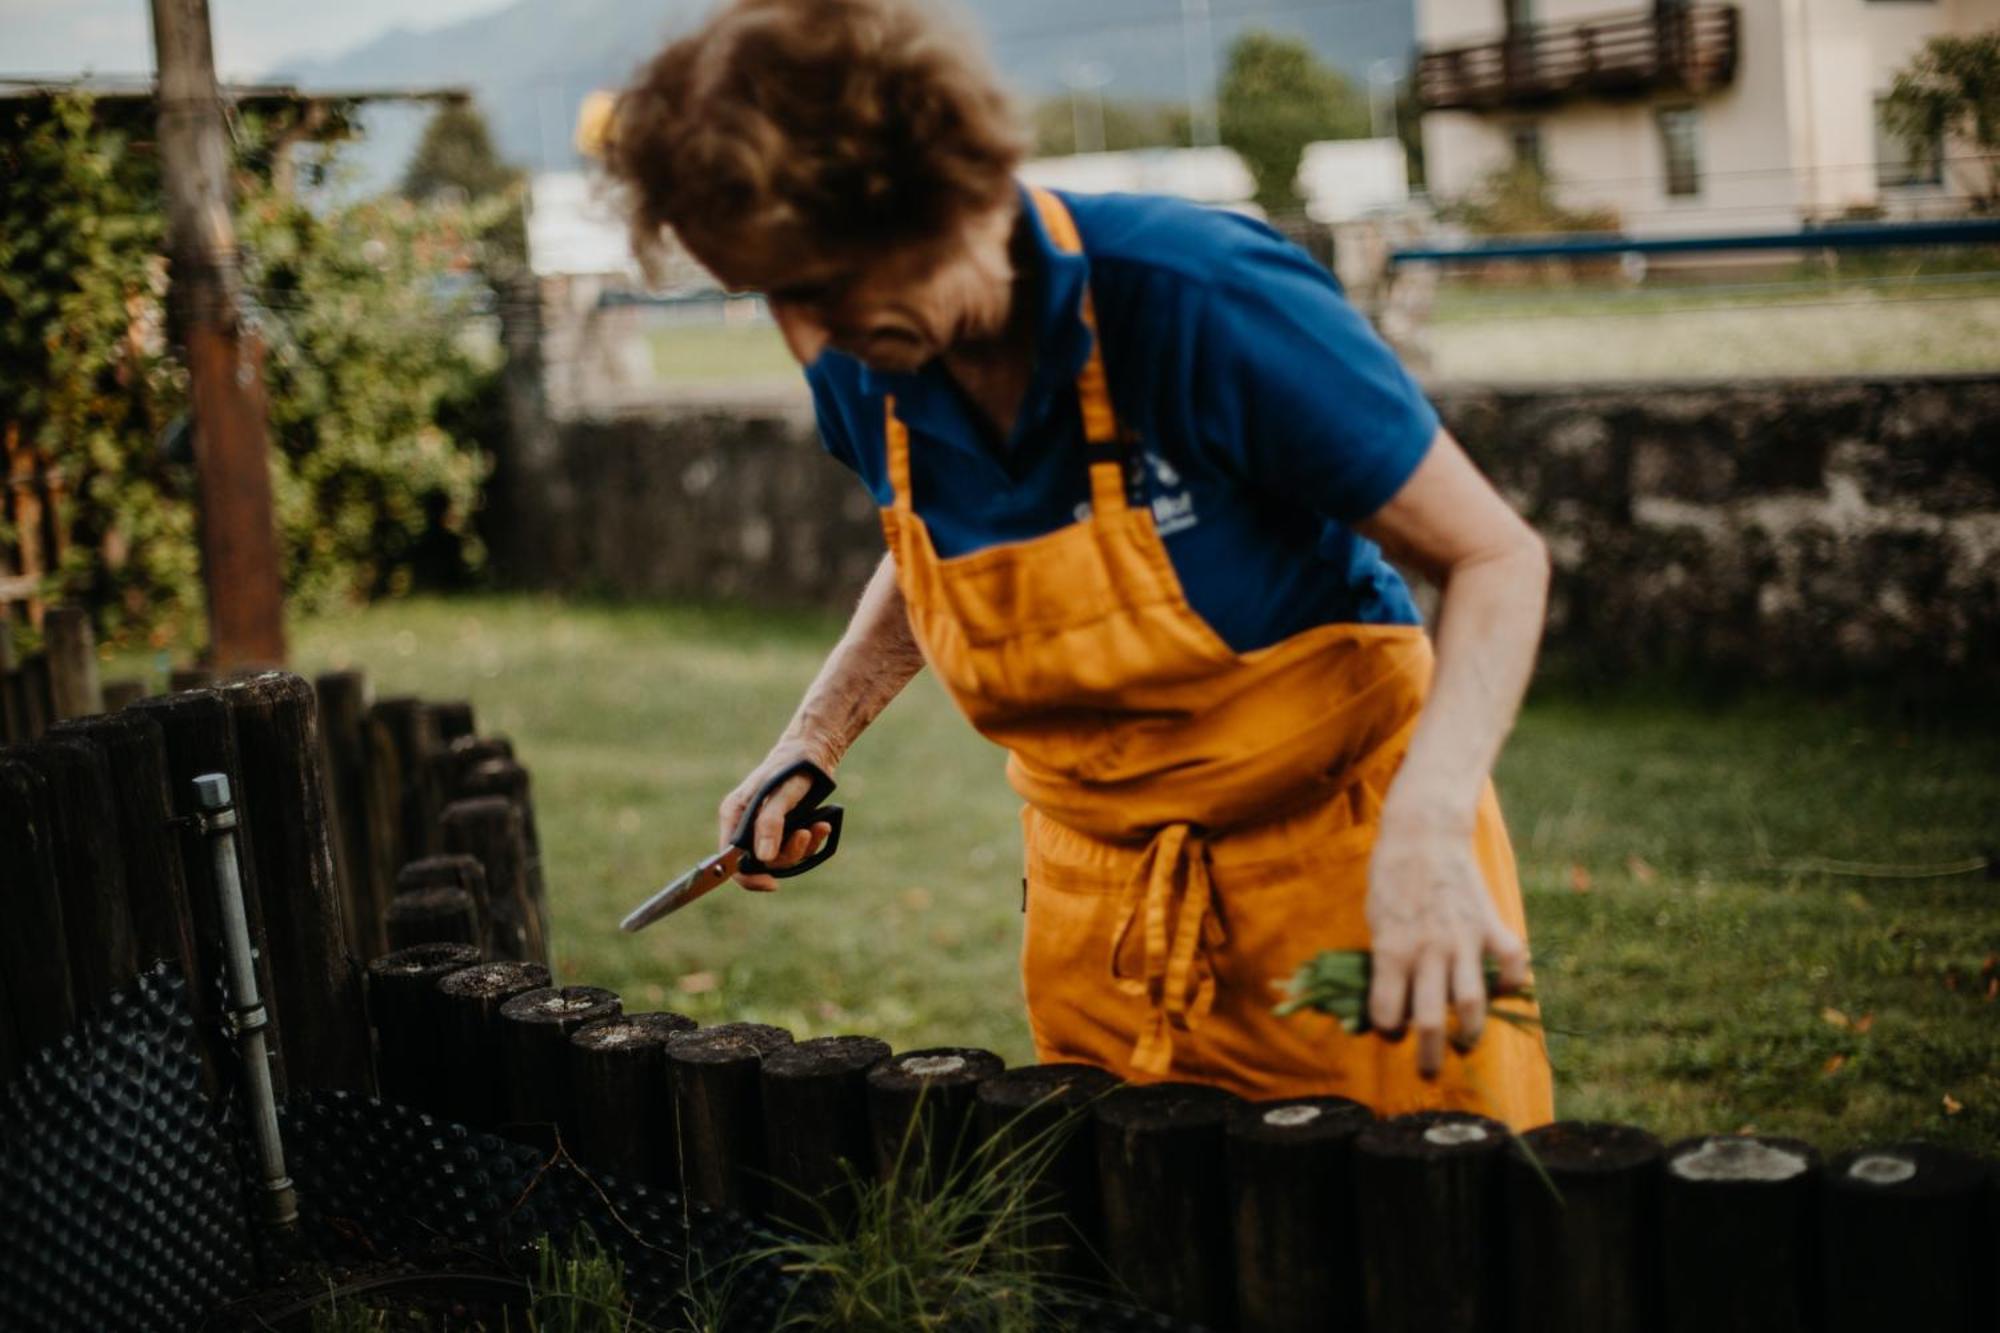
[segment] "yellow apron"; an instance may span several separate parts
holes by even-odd
[[[1427,1082],[1416,1073],[1414,1044],[1351,1036],[1323,1015],[1275,1016],[1279,984],[1320,950],[1367,948],[1367,868],[1383,796],[1405,750],[1431,676],[1430,644],[1419,626],[1323,625],[1248,654],[1232,651],[1188,604],[1149,510],[1127,503],[1126,446],[1115,418],[1088,291],[1081,307],[1094,347],[1078,381],[1093,501],[1088,518],[1041,537],[942,559],[912,505],[908,432],[887,403],[887,464],[895,498],[881,516],[916,640],[962,710],[982,733],[1010,750],[1009,779],[1026,801],[1027,925],[1023,969],[1031,1025],[1040,1059],[1092,1063],[1139,1082],[1169,1078],[1215,1084],[1253,1098],[1338,1093],[1390,1114],[1437,1107],[1475,1111],[1524,1129],[1553,1118],[1550,1071],[1540,1038],[1495,1022],[1473,1055],[1449,1054],[1441,1077]],[[1524,934],[1523,906],[1505,828],[1490,783],[1480,802],[1474,848],[1503,921]],[[1049,235],[1064,252],[1082,251],[1075,225],[1055,195],[1033,192]]]

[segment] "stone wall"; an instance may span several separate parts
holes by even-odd
[[[1964,686],[2000,677],[2000,375],[1531,388],[1442,387],[1434,395],[1453,432],[1549,541],[1557,566],[1549,644],[1568,658],[1608,672],[1670,672],[1836,684],[1872,678]],[[758,407],[672,411],[557,423],[558,445],[525,469],[503,459],[500,506],[519,517],[500,553],[526,582],[631,595],[739,599],[770,604],[845,605],[881,555],[880,528],[860,486],[816,446],[809,411],[793,403]]]

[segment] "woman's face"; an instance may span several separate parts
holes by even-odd
[[[731,289],[762,291],[791,353],[803,365],[810,365],[829,345],[882,372],[911,373],[956,345],[998,336],[1006,326],[1012,281],[1008,244],[1016,209],[1011,205],[974,220],[945,242],[887,249],[875,254],[840,256],[787,254],[781,245],[699,246],[690,240],[689,248]]]

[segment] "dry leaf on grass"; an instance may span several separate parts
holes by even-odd
[[[677,982],[677,987],[682,992],[689,995],[709,993],[719,989],[721,982],[719,975],[711,971],[698,971],[682,975]]]
[[[1644,859],[1636,854],[1626,856],[1625,865],[1628,872],[1635,881],[1643,885],[1650,885],[1658,879],[1658,871]]]
[[[1822,1075],[1828,1077],[1835,1075],[1843,1068],[1849,1058],[1844,1054],[1835,1054],[1826,1061],[1822,1068]]]
[[[1875,1020],[1875,1015],[1869,1011],[1853,1021],[1853,1029],[1856,1033],[1865,1035],[1871,1030]]]
[[[1831,1026],[1842,1029],[1850,1028],[1850,1020],[1846,1014],[1837,1008],[1829,1006],[1822,1010],[1821,1016],[1824,1022]]]
[[[1583,894],[1590,892],[1593,886],[1592,876],[1587,868],[1580,863],[1571,863],[1568,874],[1569,885],[1573,893]]]
[[[1962,1103],[1949,1094],[1945,1094],[1942,1099],[1943,1109],[1947,1115],[1957,1115],[1964,1109]]]

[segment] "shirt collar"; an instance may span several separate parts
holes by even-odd
[[[1082,318],[1081,303],[1089,281],[1088,255],[1063,251],[1054,243],[1027,187],[1017,186],[1019,205],[1026,223],[1036,275],[1031,290],[1037,303],[1035,366],[1017,421],[1013,445],[1045,416],[1050,400],[1059,388],[1074,382],[1089,359],[1093,338]],[[915,372],[884,372],[861,365],[859,383],[863,393],[895,395],[898,415],[907,426],[931,436],[955,441],[962,433],[963,398],[955,392],[942,362],[935,359]]]

